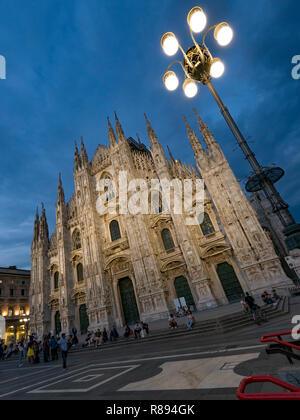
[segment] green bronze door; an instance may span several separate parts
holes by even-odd
[[[60,313],[58,310],[55,314],[55,332],[57,336],[60,335],[60,334],[62,330],[61,325]]]
[[[79,307],[80,329],[81,333],[82,334],[86,334],[88,330],[89,324],[89,320],[87,312],[87,309],[85,304],[84,304]]]
[[[195,303],[187,280],[185,277],[181,276],[181,277],[176,278],[174,282],[176,293],[177,293],[177,297],[180,298],[184,297],[187,305],[189,307],[193,306],[195,310]]]
[[[124,278],[119,281],[119,288],[121,299],[122,305],[125,321],[127,324],[131,324],[135,323],[139,321],[139,313],[138,309],[134,290],[132,282],[130,278]]]
[[[221,282],[227,298],[230,303],[239,301],[241,297],[244,293],[242,288],[237,277],[233,268],[229,263],[223,263],[218,265],[217,269],[217,273]]]

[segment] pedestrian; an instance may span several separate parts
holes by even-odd
[[[27,356],[29,364],[33,364],[34,362],[34,343],[30,341],[28,344]]]
[[[50,342],[51,356],[51,360],[53,361],[58,360],[57,343],[56,337],[52,336]]]
[[[102,343],[102,340],[101,333],[100,329],[97,329],[96,333],[95,331],[95,347],[99,347]]]
[[[49,340],[47,336],[45,336],[44,339],[42,347],[43,349],[44,359],[44,363],[48,363],[49,362],[50,352]]]
[[[73,339],[73,345],[77,345],[78,343],[77,332],[78,332],[76,328],[75,327],[72,329]]]
[[[68,353],[72,347],[73,343],[72,345],[73,338],[72,335],[69,335],[68,340]]]
[[[58,344],[59,344],[61,351],[63,363],[63,370],[67,370],[67,365],[68,347],[68,340],[66,339],[66,335],[63,333],[60,340]]]
[[[113,325],[111,330],[110,333],[110,341],[117,341],[117,339],[119,336],[119,335],[117,331],[115,326]]]
[[[18,345],[18,367],[22,367],[23,365],[22,361],[24,356],[24,344],[22,340],[21,340]]]
[[[12,340],[9,345],[8,351],[6,355],[6,359],[10,358],[15,351],[14,347],[14,343]]]
[[[125,338],[129,338],[130,336],[130,332],[131,330],[129,326],[128,325],[127,323],[125,327],[124,336]]]
[[[108,334],[106,328],[104,328],[102,333],[103,341],[104,345],[108,340]]]
[[[137,339],[141,338],[141,333],[142,329],[139,323],[137,323],[134,330],[135,339]]]
[[[34,358],[34,363],[36,364],[40,363],[40,357],[39,359],[40,349],[40,342],[38,342],[37,340],[33,342]]]

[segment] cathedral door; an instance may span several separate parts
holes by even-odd
[[[82,334],[86,334],[88,330],[89,324],[89,320],[87,312],[87,309],[85,304],[84,304],[79,307],[80,329],[81,333]]]
[[[60,334],[62,330],[60,317],[60,313],[58,310],[55,314],[55,331],[56,335],[60,335]]]
[[[232,266],[226,262],[225,263],[219,264],[217,268],[217,273],[221,282],[226,295],[229,302],[231,303],[239,301],[241,297],[244,293],[238,279]]]
[[[181,277],[176,278],[174,282],[175,288],[177,295],[178,299],[184,297],[187,305],[189,307],[193,306],[195,309],[195,303],[188,282],[185,277],[181,276]]]
[[[124,278],[119,281],[119,287],[122,305],[125,321],[126,323],[131,324],[138,322],[140,319],[134,290],[132,282],[130,278]]]

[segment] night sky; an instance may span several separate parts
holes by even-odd
[[[289,202],[294,216],[300,222],[300,196],[298,192],[300,183],[300,138],[299,105],[300,81],[292,78],[292,57],[300,54],[300,31],[299,26],[300,4],[299,0],[204,0],[200,2],[187,0],[0,0],[0,54],[5,56],[7,64],[7,80],[0,80],[0,101],[1,105],[0,128],[1,159],[0,166],[0,266],[16,265],[21,268],[30,268],[30,250],[36,206],[45,203],[51,234],[55,224],[55,203],[57,195],[58,174],[61,170],[67,200],[73,193],[74,140],[83,135],[90,160],[99,144],[108,144],[106,117],[116,109],[126,135],[135,137],[138,132],[144,144],[149,145],[143,114],[146,112],[163,146],[169,145],[174,155],[184,161],[193,163],[193,154],[187,139],[182,114],[186,115],[193,128],[197,127],[192,110],[195,106],[223,147],[237,177],[244,183],[250,169],[220,113],[207,88],[202,86],[197,97],[191,100],[185,97],[181,88],[174,92],[165,91],[161,78],[172,59],[163,54],[160,45],[161,36],[168,31],[174,32],[185,48],[192,45],[186,19],[188,11],[197,4],[206,11],[209,26],[225,20],[233,27],[235,34],[234,41],[226,48],[218,47],[211,33],[206,41],[214,55],[222,58],[227,68],[224,77],[215,81],[215,86],[263,165],[278,164],[286,170],[286,175],[277,185],[285,200]],[[183,83],[183,75],[179,67],[174,68]]]

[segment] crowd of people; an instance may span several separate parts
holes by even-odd
[[[101,329],[103,330],[98,329],[95,331],[92,330],[88,331],[86,336],[85,341],[82,345],[84,347],[90,347],[92,346],[98,348],[108,342],[116,342],[120,336],[114,324],[109,332],[106,328]],[[128,324],[126,324],[125,329],[123,334],[124,338],[129,339],[127,338],[133,337],[136,339],[144,338],[147,335],[149,335],[149,325],[144,322],[138,322],[132,330]]]
[[[63,363],[63,369],[67,370],[67,355],[71,347],[78,343],[77,330],[73,329],[71,334],[67,338],[65,334],[61,334],[61,337],[55,336],[51,333],[43,337],[43,340],[39,340],[35,334],[31,334],[27,340],[24,336],[16,342],[11,341],[9,345],[5,345],[4,341],[0,341],[0,360],[7,360],[14,354],[18,356],[18,366],[22,367],[26,358],[29,364],[36,364],[40,363],[41,356],[45,364],[51,361],[58,361],[60,352]]]
[[[261,296],[262,301],[265,305],[269,305],[276,306],[277,304],[281,299],[276,290],[277,289],[273,289],[271,294],[266,291],[265,290]],[[255,310],[260,308],[255,302],[255,301],[252,296],[250,296],[248,292],[246,295],[242,297],[241,304],[243,308],[243,310],[247,313],[252,313],[254,308]]]
[[[176,320],[176,317],[186,317],[186,325],[189,331],[190,330],[193,328],[193,327],[195,323],[195,319],[191,311],[186,307],[184,308],[178,308],[177,307],[175,316],[172,314],[169,315],[169,328],[172,329],[176,329],[178,328],[178,324]]]

